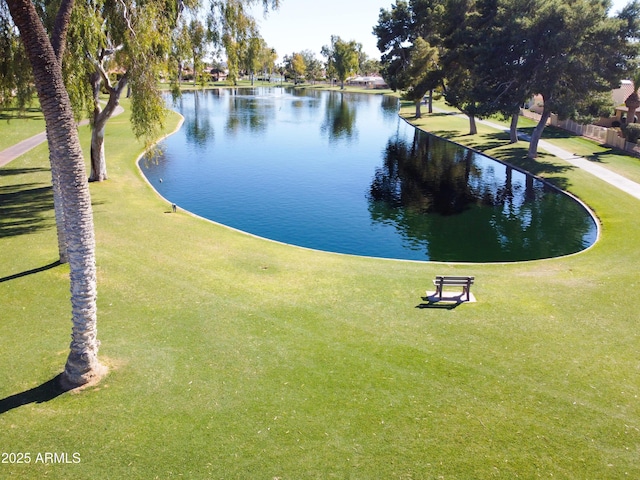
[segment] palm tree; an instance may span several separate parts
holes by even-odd
[[[97,355],[99,342],[96,337],[97,325],[96,296],[97,290],[95,255],[95,244],[92,209],[84,162],[70,100],[64,85],[60,61],[63,51],[74,0],[63,0],[56,18],[56,23],[50,40],[31,0],[6,0],[13,20],[19,31],[32,68],[36,87],[45,119],[53,181],[58,183],[59,193],[53,201],[62,207],[66,247],[70,269],[70,281],[73,325],[70,351],[62,378],[63,387],[72,388],[99,379],[105,372],[105,368],[99,363]]]
[[[633,75],[631,80],[633,87],[633,91],[627,98],[624,103],[628,110],[627,117],[627,124],[631,123],[635,123],[635,113],[638,108],[640,108],[640,98],[638,94],[638,89],[640,86],[640,70]]]

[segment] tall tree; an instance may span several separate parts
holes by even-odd
[[[478,14],[475,0],[448,0],[442,25],[443,47],[444,52],[441,56],[442,69],[445,73],[443,83],[446,103],[457,108],[469,118],[470,134],[477,134],[475,118],[480,115],[481,109],[477,91],[479,87],[475,77],[476,59],[476,39],[485,32],[478,29],[477,21]]]
[[[96,296],[97,290],[95,255],[95,243],[90,195],[87,182],[83,157],[70,99],[64,84],[60,60],[65,46],[66,36],[73,7],[73,0],[63,0],[58,13],[52,37],[48,35],[31,0],[5,0],[20,35],[32,68],[34,80],[46,124],[52,174],[60,185],[61,198],[54,198],[54,201],[62,201],[64,210],[64,226],[70,269],[72,316],[72,340],[62,379],[65,387],[75,387],[99,378],[105,370],[98,360]]]
[[[484,116],[496,113],[502,114],[503,118],[511,118],[510,135],[511,144],[519,141],[517,128],[521,107],[533,94],[529,80],[529,73],[525,67],[526,40],[523,25],[535,12],[535,3],[528,0],[478,0],[478,15],[475,27],[479,33],[475,41],[475,64],[474,73],[480,96],[480,110]]]
[[[301,53],[294,53],[291,59],[291,71],[294,76],[294,83],[297,84],[299,78],[303,78],[306,72],[306,64],[304,58]]]
[[[407,87],[403,94],[403,98],[413,101],[416,109],[415,118],[421,118],[421,105],[425,94],[434,87],[432,73],[437,69],[438,59],[438,52],[436,48],[430,45],[423,38],[419,37],[414,42],[410,56],[410,60],[405,73]]]
[[[194,17],[189,23],[187,28],[191,53],[191,57],[193,68],[193,83],[195,87],[197,84],[204,85],[206,81],[204,58],[207,52],[208,37],[204,24],[198,19]]]
[[[308,50],[300,51],[300,55],[303,57],[305,65],[305,78],[312,83],[314,83],[316,79],[321,77],[323,73],[323,66],[321,61],[317,59],[315,55],[312,51]]]
[[[344,41],[338,36],[332,35],[331,40],[331,46],[322,46],[322,55],[326,57],[327,61],[327,70],[334,72],[341,84],[341,89],[344,89],[344,83],[349,76],[357,72],[359,64],[359,53],[362,49],[361,45],[353,40],[349,41]]]
[[[156,85],[156,80],[168,55],[172,31],[178,20],[178,3],[167,0],[147,0],[142,6],[131,0],[123,0],[118,2],[105,1],[94,4],[90,2],[79,2],[74,9],[68,40],[69,46],[63,62],[66,83],[77,116],[88,110],[92,125],[91,166],[90,181],[102,181],[107,179],[106,160],[104,150],[104,135],[107,122],[113,115],[126,88],[130,87],[133,114],[132,119],[135,133],[149,141],[156,136],[164,114],[164,106]],[[103,92],[107,92],[107,103],[103,106],[101,97]]]
[[[262,56],[263,52],[266,47],[266,42],[260,36],[252,36],[247,43],[247,48],[243,57],[243,63],[251,78],[251,85],[254,85],[255,75],[261,68],[262,64]]]
[[[381,60],[382,67],[381,73],[386,82],[394,91],[406,88],[406,78],[405,73],[410,61],[411,43],[414,37],[413,31],[414,25],[412,13],[408,3],[404,0],[398,0],[395,5],[392,5],[390,10],[380,9],[378,23],[373,29],[373,33],[377,38],[377,46],[382,55]]]
[[[388,85],[395,91],[404,91],[404,97],[416,102],[416,116],[420,117],[420,102],[426,92],[432,92],[429,96],[429,114],[433,111],[432,106],[433,90],[441,85],[443,74],[439,61],[442,50],[440,33],[444,8],[441,0],[418,0],[408,3],[404,0],[399,0],[388,10],[380,9],[378,24],[372,30],[378,39],[377,46],[381,54],[381,73]]]
[[[551,113],[556,113],[562,117],[572,116],[583,97],[592,93],[607,91],[619,85],[632,54],[635,58],[636,47],[630,44],[629,33],[621,19],[608,16],[609,1],[594,2],[587,0],[553,0],[538,2],[535,13],[525,26],[527,47],[524,61],[529,72],[532,89],[543,97],[544,105],[542,116],[532,134],[528,154],[532,158],[536,158],[538,144]]]

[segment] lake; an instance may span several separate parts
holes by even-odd
[[[153,158],[143,158],[140,163],[143,173],[162,196],[179,207],[209,219],[258,236],[303,247],[347,254],[409,260],[460,262],[510,262],[555,257],[579,252],[596,242],[598,229],[594,219],[582,204],[540,180],[473,151],[418,130],[398,117],[398,100],[389,96],[266,87],[250,89],[223,89],[187,92],[172,107],[185,117],[180,130],[160,143],[161,151]]]

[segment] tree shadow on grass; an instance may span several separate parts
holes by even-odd
[[[38,108],[33,107],[29,107],[22,110],[15,108],[8,108],[3,110],[0,114],[0,121],[5,121],[9,122],[12,120],[21,120],[28,119],[39,120],[43,120],[43,116],[42,111]]]
[[[540,153],[536,159],[529,158],[523,151],[521,147],[516,145],[501,149],[500,154],[500,160],[505,163],[530,173],[536,176],[543,178],[551,184],[563,190],[567,190],[570,185],[568,178],[566,177],[566,173],[576,168],[568,164],[560,164],[545,160],[546,154]],[[556,157],[549,156],[550,160]]]
[[[4,277],[0,277],[0,283],[6,282],[12,280],[23,277],[33,274],[42,272],[56,267],[62,264],[58,260],[47,265],[22,272]]]
[[[496,132],[492,133],[486,133],[475,136],[467,137],[473,139],[467,143],[467,146],[483,153],[493,149],[501,147],[509,143],[509,132]],[[472,140],[476,137],[477,141]]]
[[[0,172],[0,177],[5,177],[19,175],[25,175],[35,173],[50,173],[50,168],[36,167],[31,168],[3,168]]]
[[[15,394],[0,400],[0,415],[19,407],[34,403],[44,403],[56,398],[69,390],[62,387],[60,381],[61,373],[50,380],[36,387],[17,394]]]
[[[53,226],[52,218],[47,214],[53,210],[53,196],[52,187],[39,184],[30,183],[14,185],[0,186],[0,238],[23,235],[36,232]]]
[[[607,150],[595,153],[584,158],[590,161],[597,163],[604,163],[602,164],[610,163],[600,157],[611,155],[625,156],[627,157],[634,158],[640,162],[637,156],[634,155],[630,152],[622,150],[612,147],[608,147]]]

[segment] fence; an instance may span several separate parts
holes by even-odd
[[[559,120],[556,114],[552,114],[548,124],[594,140],[605,145],[619,149],[636,156],[640,156],[640,145],[628,142],[624,138],[619,136],[619,129],[609,128],[593,125],[585,125],[579,124],[571,120]],[[542,118],[540,114],[525,109],[522,109],[520,114],[537,122]]]

